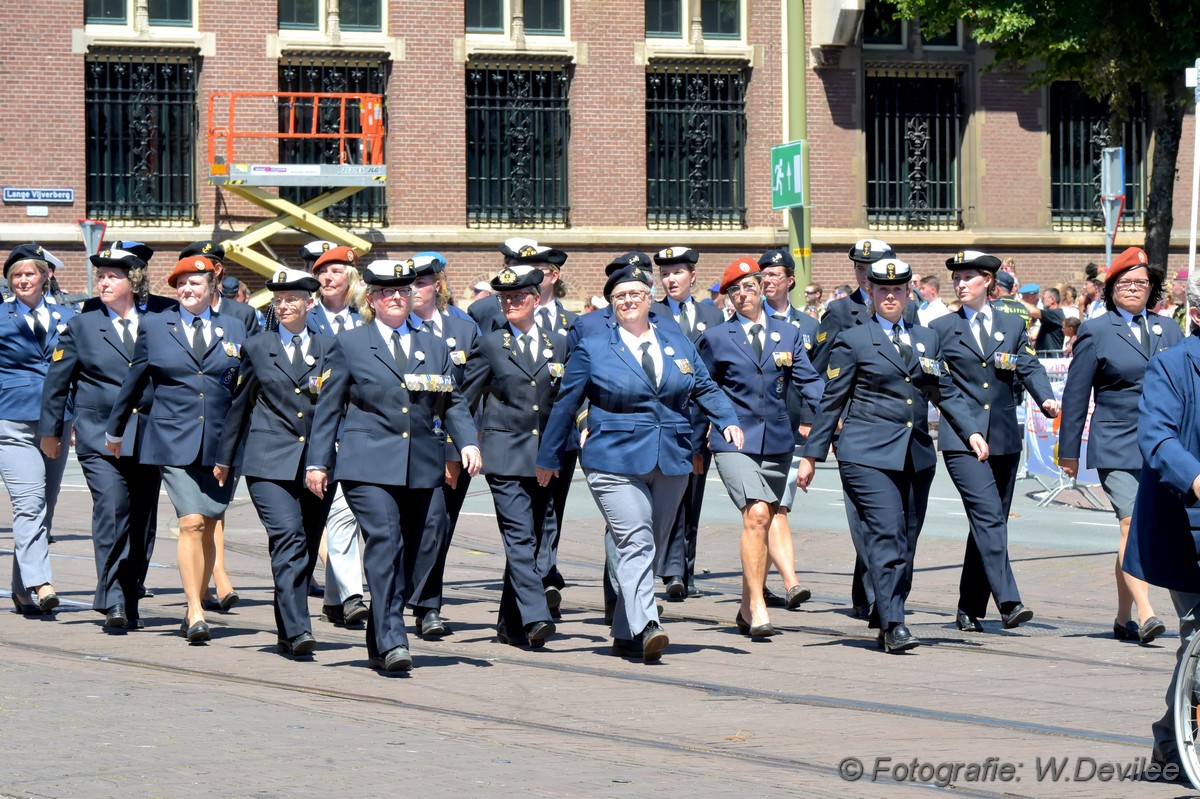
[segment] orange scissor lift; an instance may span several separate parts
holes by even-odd
[[[382,97],[376,94],[350,93],[260,92],[213,92],[208,99],[209,181],[273,214],[273,218],[256,223],[237,236],[223,241],[226,257],[268,277],[278,270],[280,263],[252,248],[289,229],[299,229],[316,237],[352,247],[361,255],[371,250],[370,242],[318,216],[319,212],[369,187],[386,183]],[[337,163],[301,164],[277,162],[280,143],[289,140],[328,141],[337,149]],[[326,187],[330,188],[303,204],[290,203],[273,190],[285,186]],[[326,123],[326,132],[319,132],[321,115],[338,119],[337,131]],[[269,297],[265,293],[252,299],[254,305],[262,305]]]

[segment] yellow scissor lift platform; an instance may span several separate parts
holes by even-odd
[[[222,242],[227,258],[268,277],[278,271],[279,263],[252,248],[289,229],[298,229],[325,240],[352,247],[361,255],[369,251],[372,243],[320,217],[319,212],[367,188],[384,184],[388,175],[383,161],[384,133],[381,95],[358,93],[250,92],[213,92],[208,99],[208,123],[209,181],[275,216],[251,226],[237,236]],[[338,164],[282,164],[261,158],[267,145],[277,151],[280,140],[332,141],[337,147]],[[299,205],[282,198],[273,189],[286,186],[331,187],[325,192]],[[318,133],[321,115],[337,112],[338,130]],[[269,294],[261,292],[250,300],[259,308],[269,300]]]

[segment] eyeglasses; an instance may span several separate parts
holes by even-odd
[[[1115,284],[1116,289],[1121,290],[1129,290],[1133,289],[1140,290],[1149,287],[1150,281],[1146,279],[1118,279]]]
[[[817,290],[805,289],[804,292],[805,295],[812,295],[820,293]]]
[[[308,300],[308,295],[303,295],[292,297],[284,296],[276,296],[272,297],[271,304],[274,306],[279,306],[287,304],[293,304],[297,305],[306,303]]]
[[[535,296],[528,292],[501,292],[499,299],[501,303],[520,304]]]
[[[758,293],[760,288],[758,282],[749,280],[730,287],[725,291],[728,295],[732,296],[743,293]]]
[[[612,295],[612,301],[620,303],[629,302],[637,303],[643,301],[649,294],[644,291],[628,291]]]
[[[382,288],[373,288],[370,292],[372,296],[387,298],[397,297],[404,298],[408,298],[411,294],[411,287],[405,286],[406,287]]]

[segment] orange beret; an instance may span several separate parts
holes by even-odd
[[[180,278],[192,274],[208,272],[215,273],[216,269],[213,263],[209,258],[200,256],[190,256],[179,261],[167,278],[168,285],[175,288]]]
[[[761,272],[759,265],[752,259],[747,257],[737,259],[726,268],[723,273],[720,282],[720,289],[722,293],[747,275]]]
[[[1115,257],[1105,276],[1105,283],[1113,282],[1121,274],[1133,268],[1140,266],[1149,266],[1149,260],[1147,254],[1142,248],[1134,246],[1128,248]]]
[[[335,263],[341,263],[356,266],[358,262],[359,257],[357,253],[353,248],[344,245],[333,247],[323,253],[315,262],[312,268],[314,275],[324,264]]]

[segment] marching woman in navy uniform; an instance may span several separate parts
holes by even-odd
[[[481,418],[481,448],[507,561],[496,632],[502,643],[540,647],[555,631],[539,568],[538,550],[549,545],[545,520],[555,487],[553,479],[545,486],[538,484],[535,468],[540,432],[544,430],[563,375],[567,346],[564,335],[537,329],[532,318],[544,273],[530,265],[504,267],[489,284],[498,295],[509,324],[477,339],[467,363],[463,393]]]
[[[273,293],[272,302],[279,328],[248,340],[243,349],[238,385],[218,449],[214,474],[219,484],[224,485],[239,451],[243,450],[241,473],[246,477],[248,490],[267,535],[274,583],[274,612],[280,651],[297,656],[310,655],[316,646],[308,610],[308,584],[317,560],[320,540],[332,499],[332,491],[319,498],[305,487],[304,470],[314,411],[326,372],[334,367],[328,356],[333,347],[333,337],[311,334],[307,328],[307,316],[320,282],[305,272],[281,268],[265,286]]]
[[[1101,483],[1115,511],[1121,529],[1115,572],[1118,601],[1113,631],[1117,640],[1137,640],[1147,644],[1165,631],[1165,624],[1154,614],[1146,582],[1124,572],[1122,567],[1143,459],[1138,448],[1138,405],[1147,364],[1152,356],[1182,341],[1182,332],[1172,319],[1148,311],[1160,300],[1165,269],[1149,263],[1145,250],[1132,246],[1116,257],[1106,273],[1103,296],[1108,312],[1082,323],[1076,340],[1062,400],[1062,418],[1059,437],[1059,466],[1068,477],[1076,477],[1089,398],[1095,398],[1088,439],[1087,466],[1098,470]],[[1135,604],[1138,620],[1131,619]]]
[[[31,243],[14,248],[4,263],[3,272],[13,294],[0,313],[0,472],[12,501],[14,549],[11,586],[12,600],[20,614],[32,616],[50,612],[60,603],[53,586],[48,546],[49,529],[66,459],[50,460],[39,449],[38,429],[44,380],[52,357],[69,320],[76,314],[67,306],[49,306],[44,299],[50,269],[41,246]]]
[[[671,318],[696,347],[706,329],[722,324],[726,319],[714,304],[696,302],[691,295],[697,278],[695,268],[700,254],[688,247],[676,246],[661,250],[653,256],[666,297],[652,305],[650,313],[660,319]],[[691,474],[668,544],[661,553],[657,572],[665,584],[668,597],[679,599],[700,594],[694,580],[699,525],[706,481],[713,456],[705,436],[701,453],[701,472]],[[707,431],[708,421],[699,407],[693,406],[691,413],[693,423]]]
[[[462,472],[455,444],[451,441],[446,444],[446,481],[440,492],[435,494],[429,518],[429,524],[416,557],[413,592],[409,600],[418,629],[423,636],[440,637],[451,632],[441,616],[445,565],[454,531],[472,477]],[[436,252],[417,253],[409,262],[416,276],[412,286],[410,326],[431,334],[442,340],[450,352],[452,376],[456,385],[462,387],[465,367],[479,332],[477,324],[463,312],[462,317],[448,313],[449,290],[444,277],[445,261]]]
[[[709,376],[690,339],[649,323],[652,280],[648,264],[620,269],[607,280],[604,293],[612,299],[618,326],[609,334],[584,338],[569,358],[559,396],[548,420],[536,463],[538,483],[546,487],[557,474],[576,415],[585,400],[589,403],[587,436],[579,452],[590,491],[607,521],[607,534],[615,548],[618,595],[612,627],[614,655],[642,657],[645,662],[657,661],[670,639],[659,623],[654,596],[654,569],[657,548],[665,545],[689,476],[698,459],[701,435],[692,428],[688,405],[696,401],[727,441],[740,448],[743,435],[728,399]]]
[[[64,438],[63,411],[73,393],[75,412],[74,429],[75,451],[92,497],[92,535],[97,577],[92,609],[104,615],[106,630],[139,629],[138,603],[152,552],[161,478],[158,467],[140,462],[143,428],[136,423],[149,411],[150,391],[146,389],[131,415],[125,437],[129,444],[126,458],[115,459],[105,447],[105,426],[125,377],[132,366],[138,329],[144,319],[137,306],[147,300],[148,284],[146,263],[132,253],[110,249],[89,257],[96,270],[95,281],[99,307],[71,318],[54,352],[44,388],[39,428],[42,452],[52,459],[71,443]]]
[[[729,321],[705,331],[698,350],[712,379],[723,389],[733,406],[744,435],[744,445],[733,447],[714,430],[709,439],[719,474],[732,501],[742,514],[743,524],[740,545],[742,569],[741,604],[735,620],[740,631],[753,636],[772,636],[777,630],[770,624],[763,591],[769,560],[768,539],[785,487],[795,445],[794,426],[788,411],[788,393],[794,388],[800,391],[809,407],[815,411],[821,399],[823,383],[811,366],[798,328],[770,316],[764,309],[760,268],[752,259],[744,258],[732,262],[722,274],[721,287],[735,313]],[[776,563],[788,588],[788,599],[795,601],[802,591],[791,562]]]
[[[1024,385],[1049,419],[1058,416],[1058,405],[1046,373],[1029,342],[1021,319],[994,309],[988,301],[989,290],[1002,260],[980,252],[964,251],[946,260],[961,309],[933,320],[929,326],[937,333],[950,376],[980,423],[990,451],[986,462],[980,462],[971,448],[948,425],[939,431],[938,448],[962,499],[969,523],[955,622],[959,630],[980,632],[990,595],[994,599],[1005,628],[1013,628],[1032,619],[1034,613],[1022,604],[1008,553],[1008,520],[1022,449],[1022,439],[1014,405],[1014,384]]]
[[[403,613],[413,586],[413,563],[426,527],[434,493],[441,490],[445,471],[444,429],[458,443],[464,471],[474,475],[482,466],[474,425],[459,389],[453,383],[450,351],[440,339],[409,327],[411,286],[416,274],[406,262],[368,265],[363,275],[374,317],[369,324],[336,337],[330,358],[334,366],[324,382],[317,405],[305,479],[309,489],[322,498],[331,488],[330,472],[339,483],[364,535],[364,566],[372,597],[366,637],[370,666],[389,671],[409,671],[412,665]],[[334,449],[344,420],[339,449]]]
[[[837,455],[844,491],[862,520],[863,556],[876,592],[870,626],[879,628],[879,646],[887,652],[907,651],[920,643],[905,624],[905,602],[911,587],[913,562],[936,465],[936,452],[927,428],[927,400],[937,405],[960,439],[967,441],[977,460],[986,460],[989,449],[969,406],[955,387],[945,366],[938,337],[932,330],[902,323],[911,271],[906,263],[890,258],[871,263],[869,273],[873,314],[854,327],[842,331],[829,356],[826,389],[799,467],[798,485],[807,492],[817,461],[825,460],[840,418],[845,414]]]
[[[358,253],[348,246],[329,246],[314,257],[312,275],[320,284],[317,302],[308,314],[307,326],[311,332],[324,335],[334,335],[361,325],[361,317],[352,303],[357,294],[361,279],[357,269]],[[327,245],[327,242],[313,242],[318,245]]]
[[[106,447],[115,458],[132,452],[134,442],[123,443],[132,430],[127,424],[150,385],[153,396],[150,412],[139,422],[142,436],[140,462],[161,467],[163,483],[179,519],[178,564],[187,607],[180,633],[194,644],[211,638],[201,598],[216,564],[216,529],[234,492],[235,481],[229,480],[221,487],[212,473],[220,437],[232,403],[246,331],[242,321],[211,310],[211,296],[215,288],[214,265],[207,257],[193,256],[179,261],[168,277],[168,284],[177,289],[180,308],[150,315],[139,321],[134,357],[106,423]]]

